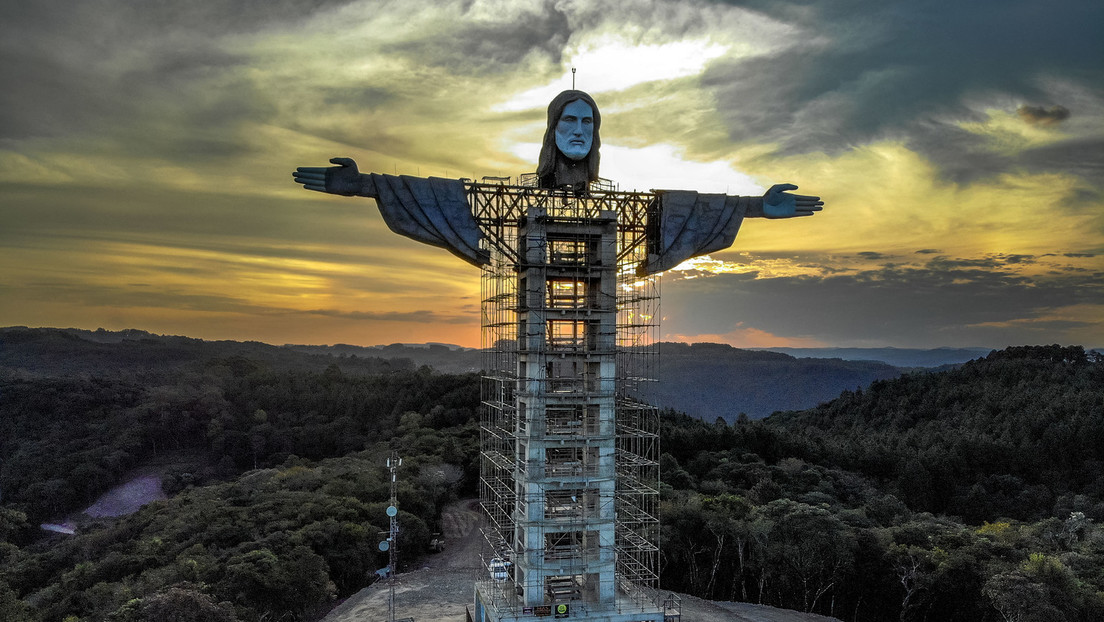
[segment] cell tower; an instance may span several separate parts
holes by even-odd
[[[485,375],[482,382],[481,502],[486,515],[482,561],[485,572],[476,585],[476,622],[535,621],[549,617],[615,622],[671,621],[658,592],[658,412],[644,398],[656,375],[659,289],[657,277],[636,275],[647,254],[648,222],[654,222],[655,194],[615,191],[608,182],[594,183],[583,197],[567,191],[537,190],[534,176],[523,176],[516,186],[499,181],[465,186],[476,218],[485,234],[492,257],[482,272],[482,333]]]
[[[386,571],[388,586],[388,622],[396,622],[395,591],[397,580],[399,523],[398,521],[397,480],[397,470],[402,464],[402,459],[394,450],[386,462],[390,475],[390,498],[386,513],[389,518],[389,529],[386,533],[387,538],[379,543],[379,549],[388,553],[389,562]]]

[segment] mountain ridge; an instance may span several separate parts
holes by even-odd
[[[940,365],[954,365],[988,353],[979,348],[921,350],[889,349],[740,349],[726,344],[661,342],[657,383],[647,399],[661,407],[675,407],[699,419],[735,421],[742,414],[757,420],[777,411],[810,408],[840,395],[844,391],[864,387],[875,381],[896,377],[925,361]],[[326,345],[270,344],[255,341],[205,340],[181,336],[159,335],[135,328],[118,331],[46,328],[0,327],[0,365],[45,374],[75,373],[106,367],[125,367],[144,372],[162,372],[201,364],[213,358],[242,357],[278,368],[302,367],[321,371],[334,364],[342,373],[375,374],[428,366],[442,373],[472,373],[482,370],[481,350],[441,343],[362,346],[343,344]],[[894,365],[878,359],[880,355],[909,365]],[[820,354],[801,358],[793,354]],[[860,358],[842,358],[849,354]]]

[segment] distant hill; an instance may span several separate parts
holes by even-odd
[[[808,408],[838,396],[843,391],[867,386],[874,381],[898,376],[904,370],[869,357],[859,361],[821,356],[802,358],[774,352],[743,350],[722,344],[691,344],[664,342],[659,345],[661,354],[658,388],[651,397],[660,407],[669,407],[709,421],[720,417],[732,422],[743,412],[753,419],[765,417],[775,411]],[[481,350],[441,344],[397,344],[367,347],[339,344],[332,346],[289,345],[284,347],[305,353],[406,359],[418,366],[427,365],[443,373],[466,373],[482,369]],[[953,354],[941,352],[927,358],[939,366],[951,360],[958,362],[986,354],[988,350],[968,351],[975,356],[963,356],[968,350],[955,350]],[[908,366],[915,367],[924,357],[924,351],[914,350],[907,355]]]
[[[765,348],[766,351],[784,353],[795,357],[822,358],[835,358],[856,361],[860,360],[879,361],[898,367],[909,368],[928,368],[959,364],[987,355],[991,350],[987,348],[948,348],[924,349],[888,348],[780,348]]]
[[[902,369],[877,361],[851,361],[839,359],[799,358],[780,353],[739,349],[723,344],[688,344],[663,342],[661,346],[660,367],[660,383],[654,399],[659,406],[672,408],[711,422],[719,417],[733,423],[742,412],[752,419],[762,418],[776,411],[809,408],[837,397],[844,391],[868,386],[871,382],[897,377],[902,373]]]
[[[258,342],[208,341],[179,336],[159,335],[136,329],[119,331],[14,327],[0,328],[0,366],[45,375],[60,375],[123,369],[130,373],[164,373],[216,359],[244,358],[277,369],[323,370],[333,364],[345,374],[377,374],[428,366],[440,372],[457,374],[479,372],[482,362],[481,350],[445,344],[396,344],[367,347],[351,345],[271,345]],[[916,350],[837,350],[841,353],[864,357],[864,361],[823,357],[823,350],[793,350],[800,353],[821,352],[818,356],[801,358],[777,352],[744,350],[721,344],[664,343],[660,344],[660,381],[652,398],[660,407],[669,407],[709,421],[720,417],[732,422],[742,413],[756,420],[777,411],[809,408],[840,395],[842,391],[865,387],[874,381],[898,376],[903,369],[872,359],[879,353],[898,353],[897,359],[912,366],[924,361],[939,364],[962,358],[974,350],[935,350],[929,354]]]
[[[368,357],[376,357],[386,359],[407,359],[417,366],[427,365],[442,373],[466,373],[479,371],[482,367],[482,354],[481,350],[453,345],[436,343],[424,344],[397,344],[364,347],[344,344],[328,345],[284,345],[285,348],[304,353],[345,357],[349,356]]]
[[[178,336],[162,336],[138,330],[115,331],[44,328],[9,327],[0,329],[0,368],[10,368],[41,375],[63,375],[117,371],[158,374],[204,363],[213,359],[228,359],[239,358],[267,365],[275,369],[293,369],[321,371],[334,364],[346,374],[374,374],[413,369],[414,361],[400,357],[360,356],[337,356],[299,351],[292,348],[274,346],[258,342],[208,341]]]

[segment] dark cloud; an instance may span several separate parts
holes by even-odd
[[[1038,259],[1032,255],[1008,254],[993,254],[980,258],[964,258],[950,259],[946,257],[936,257],[928,262],[927,267],[935,271],[946,272],[964,268],[975,268],[994,269],[1009,265],[1022,264],[1033,264]]]
[[[1062,334],[1100,334],[1099,324],[1047,318],[1052,310],[1066,306],[1104,303],[1104,282],[1095,276],[1069,271],[1046,277],[1028,277],[995,268],[999,260],[939,259],[917,266],[891,266],[847,275],[790,277],[750,280],[725,276],[663,283],[664,332],[688,335],[726,333],[738,327],[754,328],[785,337],[805,337],[836,344],[854,343],[891,344],[902,346],[974,345],[993,347],[1064,338]]]
[[[914,252],[917,254],[938,254],[943,252],[937,249],[921,249]]]
[[[356,85],[348,86],[333,85],[322,88],[319,92],[319,103],[325,106],[330,112],[358,112],[363,110],[384,107],[396,103],[397,97],[395,91],[382,87]]]
[[[930,119],[905,124],[899,130],[907,136],[908,146],[935,163],[944,178],[954,183],[966,184],[1011,171],[1024,171],[1034,173],[1062,172],[1080,177],[1097,188],[1104,186],[1104,139],[1093,137],[1068,139],[1054,144],[1024,150],[1013,155],[993,151],[989,138],[963,129],[955,124]],[[1078,190],[1091,193],[1083,200],[1099,200],[1100,190]]]
[[[290,260],[364,266],[364,278],[385,276],[388,270],[417,267],[422,255],[401,253],[418,244],[389,233],[370,200],[319,201],[305,194],[299,199],[235,195],[217,192],[174,192],[168,195],[161,189],[96,187],[61,185],[51,188],[9,185],[4,191],[4,226],[0,228],[0,248],[43,248],[73,251],[103,242],[168,249],[207,256]],[[211,263],[201,261],[199,270],[210,270]],[[395,283],[394,288],[409,287],[409,283]]]
[[[229,34],[253,32],[272,24],[291,22],[327,5],[342,3],[243,0],[218,3],[129,2],[118,0],[92,0],[78,3],[19,3],[15,10],[6,9],[0,28],[0,83],[9,85],[0,91],[0,138],[54,137],[92,133],[138,155],[156,155],[170,148],[187,161],[191,156],[239,155],[233,130],[242,121],[264,117],[265,109],[244,71],[249,59],[228,51],[222,40]]]
[[[1070,111],[1063,106],[1057,105],[1049,107],[1024,105],[1017,110],[1020,117],[1027,123],[1031,125],[1035,125],[1050,126],[1059,124],[1070,117]]]
[[[266,314],[270,309],[233,296],[207,293],[186,292],[160,284],[152,288],[139,284],[134,285],[128,284],[114,286],[101,283],[93,286],[71,281],[53,281],[23,282],[14,287],[0,286],[0,296],[17,296],[22,303],[35,303],[63,301],[74,307],[91,309],[100,308],[127,308],[140,309],[157,308],[169,310],[209,313],[233,312],[255,314]]]
[[[95,77],[29,51],[5,50],[0,63],[0,82],[9,88],[0,89],[0,139],[64,135],[74,128],[94,125],[98,119],[115,114],[114,98],[105,93]]]
[[[351,4],[355,0],[226,0],[219,2],[180,2],[125,0],[83,0],[77,3],[43,2],[9,2],[4,4],[4,17],[13,34],[43,31],[81,33],[81,26],[89,27],[81,37],[107,45],[117,45],[120,38],[144,34],[155,38],[181,31],[190,31],[216,34],[256,32],[276,24],[292,24],[303,21],[323,11]]]
[[[925,118],[905,123],[898,129],[902,139],[907,140],[909,148],[919,153],[935,164],[939,173],[948,181],[958,184],[968,184],[977,180],[986,179],[1010,169],[1013,165],[1012,157],[994,152],[985,137],[966,130],[953,123],[931,118]],[[971,118],[972,112],[964,110],[960,113],[966,118]],[[985,120],[978,117],[971,119],[980,123]]]
[[[41,281],[20,283],[17,289],[0,282],[0,294],[13,295],[16,291],[23,300],[38,301],[64,300],[69,304],[90,308],[157,308],[177,311],[184,310],[206,313],[237,313],[255,316],[287,315],[318,316],[330,318],[361,321],[406,322],[440,324],[470,324],[478,321],[478,309],[468,308],[468,313],[449,314],[431,310],[414,310],[401,312],[343,311],[332,309],[303,310],[256,304],[244,298],[213,293],[199,294],[170,287],[162,283],[128,283],[117,286],[100,284],[94,287],[74,282]]]
[[[747,60],[713,63],[701,82],[716,93],[718,102],[730,102],[721,112],[734,139],[777,143],[784,152],[843,151],[851,146],[881,139],[903,140],[932,159],[956,181],[972,175],[1003,171],[1018,163],[984,152],[984,139],[938,119],[984,121],[967,103],[980,94],[991,93],[1037,101],[1052,98],[1042,90],[1040,77],[1066,78],[1096,91],[1103,80],[1100,61],[1104,53],[1104,4],[1067,0],[1045,5],[1032,0],[930,3],[895,1],[878,3],[862,2],[818,3],[787,12],[785,3],[758,2],[755,8],[771,14],[780,9],[813,40],[778,54]]]
[[[459,72],[478,75],[498,73],[515,69],[528,54],[535,53],[557,63],[571,33],[567,15],[552,2],[541,2],[525,15],[509,21],[491,22],[480,20],[450,19],[436,30],[419,39],[394,45],[389,49],[413,57],[423,64],[444,67]]]
[[[470,324],[478,320],[478,315],[476,309],[467,314],[454,315],[444,314],[430,310],[416,310],[399,312],[344,311],[324,309],[303,312],[309,314],[361,321],[407,322],[422,323]]]
[[[1063,171],[1077,175],[1096,186],[1098,194],[1104,186],[1104,138],[1096,137],[1071,139],[1055,144],[1024,151],[1010,161],[1010,165],[1034,172]],[[1095,198],[1099,200],[1099,193]]]

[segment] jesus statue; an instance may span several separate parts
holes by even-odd
[[[394,232],[430,245],[442,247],[475,266],[482,266],[490,259],[482,243],[484,236],[471,209],[463,181],[361,173],[352,158],[337,157],[330,160],[334,167],[299,167],[293,174],[294,180],[310,190],[342,195],[375,198],[386,224]],[[823,203],[819,197],[789,193],[798,186],[785,183],[773,185],[762,197],[731,196],[683,190],[655,190],[657,206],[647,260],[636,269],[640,275],[660,273],[688,259],[731,247],[744,217],[784,218],[809,216],[822,209]],[[580,90],[567,90],[556,96],[548,106],[547,126],[536,172],[539,188],[585,196],[593,182],[598,182],[601,116],[593,97]]]

